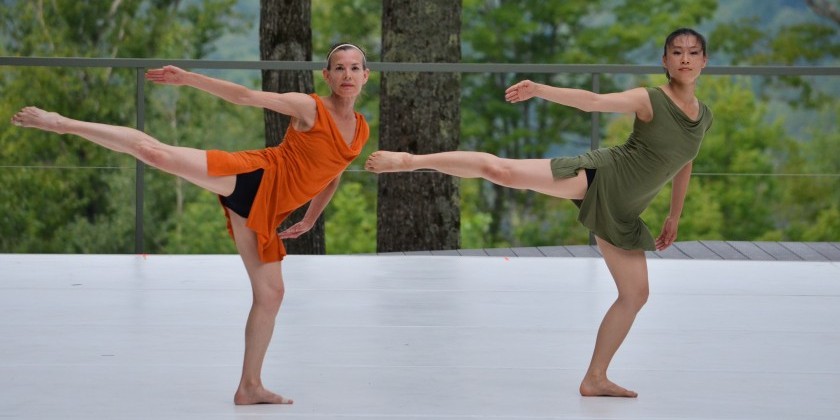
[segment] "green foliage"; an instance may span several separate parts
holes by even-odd
[[[113,195],[106,201],[102,203],[103,208],[97,208],[92,217],[81,214],[70,215],[72,223],[58,225],[52,243],[54,247],[50,252],[74,253],[132,253],[134,249],[135,214],[134,209],[134,169],[130,168],[117,170],[100,170],[98,175],[108,184],[107,190]]]
[[[0,210],[8,216],[0,219],[0,252],[132,252],[134,248],[134,160],[77,138],[27,130],[4,124],[0,128],[0,181],[4,185]],[[48,2],[14,2],[0,14],[3,52],[10,55],[76,57],[146,57],[201,58],[211,49],[212,41],[222,33],[243,27],[243,22],[230,10],[236,0],[215,0],[185,5],[176,0],[126,0],[122,2],[56,0]],[[0,86],[7,100],[0,103],[0,112],[7,117],[25,105],[35,105],[77,119],[133,127],[136,71],[132,69],[70,68],[38,68],[3,69]],[[146,179],[147,252],[174,251],[171,247],[163,247],[170,241],[159,228],[173,224],[171,218],[181,217],[166,196],[172,189],[173,177],[167,175],[165,180]],[[181,125],[200,134],[207,115],[218,115],[218,107],[213,105],[202,107],[197,99],[185,103]],[[146,126],[152,133],[159,125],[153,111],[159,107],[153,93],[149,100],[150,117]],[[186,140],[180,144],[194,146],[204,138],[182,133]],[[205,133],[226,134],[232,131],[205,127]],[[182,240],[183,248],[194,249],[200,242]],[[229,119],[220,123],[222,127],[235,127],[239,123]],[[234,139],[248,138],[236,132]],[[173,138],[168,136],[161,139],[171,142]],[[31,167],[19,170],[15,165]]]
[[[318,60],[325,60],[331,46],[340,42],[350,42],[358,45],[364,50],[369,61],[378,61],[381,41],[381,24],[382,2],[373,0],[352,0],[337,2],[326,0],[313,0],[312,5],[313,59]]]
[[[481,212],[477,207],[480,185],[483,181],[472,179],[463,179],[460,183],[461,207],[461,243],[463,248],[468,249],[484,248],[489,247],[490,239],[488,236],[488,228],[492,219],[491,215],[485,212]]]
[[[376,253],[376,206],[375,201],[376,189],[365,188],[362,182],[344,182],[334,196],[327,210],[326,233],[326,240],[327,252],[343,254],[352,253]]]
[[[840,236],[840,108],[836,78],[702,76],[697,96],[712,108],[716,120],[697,157],[679,228],[679,239],[837,241]],[[728,21],[719,12],[736,6],[715,0],[676,2],[663,0],[519,1],[463,0],[462,47],[464,62],[593,64],[659,64],[664,36],[679,26],[708,27],[710,65],[835,65],[840,52],[835,21],[784,18],[769,26],[759,10]],[[70,136],[58,136],[1,124],[0,139],[0,252],[73,252],[126,253],[134,251],[135,160]],[[0,11],[0,56],[205,58],[214,53],[217,38],[251,29],[259,20],[234,0],[187,1],[166,0],[6,1]],[[539,158],[580,153],[588,149],[591,115],[538,100],[513,105],[503,101],[504,88],[525,78],[567,87],[592,88],[590,74],[466,74],[462,75],[461,149],[484,151],[511,158]],[[31,67],[3,69],[0,73],[0,114],[8,117],[25,105],[35,105],[79,119],[134,127],[135,69]],[[463,247],[472,248],[586,243],[589,233],[576,221],[577,209],[568,201],[493,186],[484,181],[465,180],[461,183]],[[194,89],[145,84],[148,133],[170,144],[207,149],[243,150],[263,147],[262,110],[234,106]],[[216,196],[167,174],[147,168],[145,177],[145,240],[147,253],[235,253]],[[371,138],[326,210],[328,253],[375,252],[376,176],[362,171],[363,158],[378,148],[380,75],[374,71],[357,105],[371,125]],[[355,42],[367,51],[369,61],[379,61],[381,2],[372,0],[336,2],[316,0],[312,3],[313,59],[323,61],[331,44],[342,41]],[[632,128],[632,117],[602,114],[602,146],[623,143]],[[664,83],[663,76],[600,75],[601,92]],[[656,235],[670,208],[670,184],[642,216]],[[258,88],[259,71],[230,71],[224,77]],[[319,72],[315,72],[316,92],[328,94]]]
[[[715,174],[715,178],[704,181],[712,191],[721,205],[727,238],[733,240],[754,240],[764,232],[773,229],[772,201],[778,187],[777,180],[771,176],[758,176],[762,174],[774,174],[780,165],[773,155],[783,142],[788,141],[780,123],[766,124],[764,120],[766,108],[760,106],[746,84],[731,80],[706,77],[698,94],[706,100],[715,104],[715,127],[707,137],[695,168],[696,172]]]
[[[733,65],[821,65],[832,62],[837,63],[837,58],[840,54],[840,39],[837,35],[837,23],[833,23],[794,20],[778,26],[768,27],[759,26],[757,17],[745,17],[736,21],[722,23],[716,27],[710,38],[710,42],[716,46],[716,53],[727,57]],[[811,108],[835,104],[834,95],[829,92],[822,92],[800,76],[783,76],[767,80],[767,86],[774,88],[760,90],[767,100],[775,95],[786,101],[792,108],[803,107]]]
[[[809,241],[831,241],[836,242],[840,235],[840,205],[833,203],[830,207],[820,210],[817,215],[816,219],[811,226],[806,229],[803,235]]]
[[[161,252],[169,254],[189,253],[212,254],[223,254],[236,253],[236,248],[226,228],[226,222],[223,216],[224,211],[216,197],[204,191],[199,191],[191,199],[183,203],[183,208],[179,208],[172,217],[166,219],[164,229],[156,229],[156,226],[147,226],[153,231],[158,231],[165,234],[165,242],[161,247]],[[193,186],[188,186],[188,189],[199,190]]]
[[[840,219],[832,217],[840,206],[840,162],[837,158],[840,154],[840,132],[837,125],[840,120],[840,106],[825,106],[820,119],[823,123],[809,129],[813,137],[810,142],[801,143],[801,147],[789,153],[790,158],[784,167],[784,172],[799,175],[786,178],[779,212],[786,229],[786,237],[791,240],[804,241],[837,241],[839,237],[837,227]]]

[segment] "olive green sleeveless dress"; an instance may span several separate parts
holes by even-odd
[[[659,87],[647,88],[653,111],[653,119],[648,123],[635,119],[633,131],[625,144],[618,146],[594,150],[579,156],[555,158],[551,160],[551,170],[555,179],[569,178],[577,175],[578,171],[584,168],[596,169],[595,176],[583,200],[574,200],[579,209],[578,220],[599,237],[620,248],[655,250],[654,238],[640,216],[664,185],[686,164],[696,157],[702,140],[714,120],[711,110],[701,102],[698,120],[691,120]]]

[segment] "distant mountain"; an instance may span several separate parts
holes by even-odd
[[[246,33],[242,34],[227,34],[220,38],[215,44],[215,51],[207,57],[208,59],[219,60],[256,61],[260,59],[259,46],[259,29],[260,5],[258,1],[250,0],[239,0],[235,8],[236,12],[250,19],[251,24]]]
[[[771,34],[783,26],[795,23],[826,21],[826,19],[817,15],[801,0],[719,0],[718,7],[713,21],[702,24],[697,29],[705,34],[710,34],[718,24],[732,22],[749,17],[757,18],[762,26]],[[221,60],[233,60],[252,61],[259,60],[259,2],[252,0],[239,0],[234,9],[239,13],[250,18],[252,24],[245,34],[229,34],[224,36],[216,42],[214,52],[207,58]],[[646,64],[659,59],[654,52],[636,56],[639,64]],[[713,55],[716,65],[727,65],[726,58],[722,56]],[[712,44],[710,53],[714,53],[714,48]],[[312,0],[315,2],[327,0]],[[319,34],[313,34],[316,38]],[[649,47],[644,51],[650,51]]]

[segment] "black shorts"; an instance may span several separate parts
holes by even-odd
[[[596,169],[584,168],[586,176],[587,182],[587,192],[593,181],[595,177],[596,171]]]
[[[587,184],[587,192],[591,186],[596,174],[596,169],[583,168],[585,172],[586,176]],[[579,208],[581,207],[583,200],[581,199],[572,199],[571,201]]]
[[[244,218],[248,218],[258,189],[264,172],[264,169],[258,169],[252,172],[237,174],[235,188],[232,194],[225,197],[221,197],[221,203],[235,213]]]

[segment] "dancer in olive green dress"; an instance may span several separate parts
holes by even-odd
[[[637,88],[618,93],[598,94],[583,90],[552,87],[525,80],[506,89],[506,100],[515,103],[536,97],[589,112],[634,113],[635,119],[633,131],[625,145],[596,150],[579,156],[550,159],[503,159],[487,153],[456,151],[425,155],[380,151],[372,153],[366,163],[366,170],[377,173],[429,169],[464,178],[482,178],[506,187],[532,190],[555,197],[571,199],[580,207],[579,221],[594,233],[596,241],[618,289],[618,297],[606,314],[599,329],[591,362],[580,386],[580,393],[585,396],[637,397],[637,393],[614,383],[607,378],[607,368],[648,297],[648,272],[644,250],[663,250],[674,243],[692,168],[692,162],[713,119],[711,111],[695,97],[696,82],[707,62],[706,42],[703,36],[692,29],[680,28],[666,38],[662,60],[669,81],[664,86],[652,88]],[[665,184],[673,180],[670,211],[656,240],[639,216]]]

